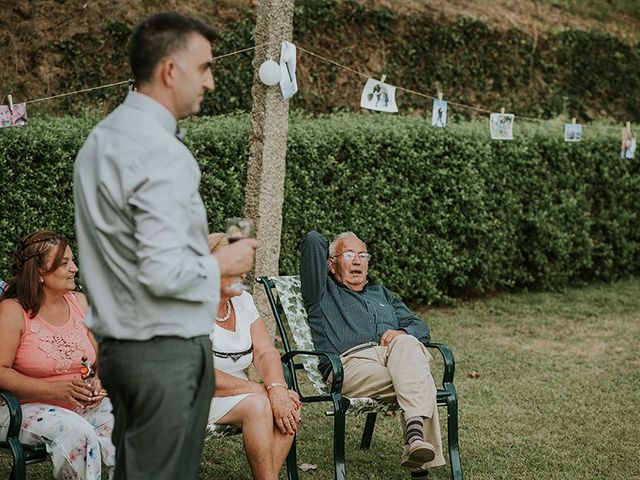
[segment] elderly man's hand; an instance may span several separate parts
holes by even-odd
[[[396,330],[390,329],[385,331],[381,338],[380,343],[381,346],[388,346],[391,342],[395,338],[400,335],[406,335],[407,333],[403,330]]]

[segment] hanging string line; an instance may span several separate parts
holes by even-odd
[[[213,60],[216,60],[235,55],[242,53],[269,45],[275,42],[267,42],[262,44],[261,44],[235,51],[217,56],[213,57]]]
[[[374,75],[363,73],[340,63],[304,48],[299,45],[296,45],[297,49],[308,54],[339,67],[347,71],[351,72],[364,78],[375,78]],[[485,108],[468,105],[447,100],[447,104],[454,106],[479,112],[491,114],[496,112]],[[514,114],[515,117],[536,122],[542,122],[562,124],[567,123],[559,120],[537,118]],[[427,94],[399,86],[393,85],[398,90],[406,92],[410,94],[434,100],[438,97]],[[607,129],[617,129],[620,127],[614,126],[597,126],[594,128]],[[594,126],[590,126],[592,129]]]
[[[41,102],[47,100],[78,94],[106,88],[129,83],[129,79],[124,81],[122,81],[100,86],[74,91],[42,98],[37,99],[24,102],[26,104],[31,104]]]
[[[87,88],[75,91],[59,94],[37,99],[26,101],[25,104],[32,104],[48,100],[89,92],[93,91],[131,83],[133,80],[125,80],[121,81],[99,86]],[[258,48],[269,45],[273,42],[269,42],[239,50],[216,56],[211,59],[216,60],[246,52]]]
[[[374,78],[373,75],[360,72],[316,53],[310,51],[298,45],[297,44],[297,49],[321,59],[326,62],[330,63],[365,78]],[[396,89],[418,96],[430,99],[436,99],[437,97],[406,88],[394,85]],[[448,101],[449,104],[460,107],[486,113],[491,113],[493,111],[482,108]]]
[[[492,113],[492,111],[479,107],[472,106],[458,103],[446,100],[448,104],[485,113]],[[425,94],[412,90],[402,87],[396,86],[396,89],[399,90],[404,91],[411,94],[435,100],[437,97]]]
[[[26,101],[25,104],[32,104],[48,100],[79,94],[126,84],[130,84],[133,80],[124,80],[118,82],[50,96],[42,98]],[[296,45],[297,49],[305,53],[318,58],[326,62],[364,78],[374,78],[373,75],[356,70],[329,58],[304,48],[300,45]],[[236,55],[270,45],[277,42],[267,42],[216,56],[211,59],[217,60]],[[454,106],[479,112],[491,114],[495,112],[484,108],[446,100],[448,104]],[[410,89],[394,85],[395,89],[417,96],[429,99],[435,100],[437,97]],[[558,120],[537,118],[514,114],[514,116],[520,118],[535,122],[542,122],[562,124],[566,122]],[[617,129],[620,127],[614,126],[597,126],[594,128],[606,129]],[[590,128],[594,127],[593,124]]]
[[[372,75],[366,74],[353,69],[323,56],[305,49],[302,47],[296,44],[297,49],[311,55],[321,59],[327,62],[335,65],[341,68],[361,76],[365,78],[372,78]]]
[[[373,78],[372,75],[363,73],[346,66],[340,63],[308,50],[298,45],[297,44],[297,49],[316,57],[321,59],[326,62],[333,64],[343,69],[351,72],[360,76],[364,78]],[[397,86],[395,85],[396,89],[404,91],[411,94],[431,99],[435,99],[436,97],[425,94],[412,90]],[[491,112],[485,109],[459,104],[453,102],[449,102],[450,104],[483,112]]]

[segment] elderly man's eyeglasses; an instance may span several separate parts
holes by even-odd
[[[371,254],[364,252],[357,253],[350,250],[344,252],[333,256],[334,259],[339,256],[343,256],[344,259],[349,262],[353,261],[357,255],[359,257],[360,261],[364,262],[368,262],[371,258]]]

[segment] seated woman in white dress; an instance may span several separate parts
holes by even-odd
[[[222,278],[221,287],[221,296],[211,339],[213,344],[215,388],[209,414],[209,423],[236,425],[242,429],[244,446],[254,479],[276,480],[293,441],[300,419],[300,401],[298,395],[286,386],[279,353],[275,347],[264,322],[259,316],[251,295],[246,292],[235,291],[229,288],[238,277]],[[225,234],[209,234],[209,246],[212,253],[228,243]],[[244,371],[252,363],[264,381],[264,385],[249,380]]]

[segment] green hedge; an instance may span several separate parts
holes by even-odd
[[[282,244],[281,273],[297,273],[298,244],[305,231],[314,228],[328,235],[351,229],[367,241],[373,256],[371,275],[413,302],[441,303],[452,297],[464,297],[513,288],[556,288],[589,281],[608,281],[640,273],[640,160],[628,161],[618,158],[619,139],[616,131],[585,127],[585,139],[579,143],[564,143],[561,125],[516,125],[514,142],[490,141],[487,120],[434,129],[422,118],[362,113],[335,115],[321,118],[293,117],[290,124]],[[15,238],[37,228],[53,228],[73,238],[72,165],[74,156],[96,118],[36,120],[27,127],[0,130],[0,213],[0,278],[7,275]],[[187,142],[200,162],[203,172],[201,189],[208,209],[211,230],[221,230],[224,217],[241,214],[247,157],[248,119],[247,115],[195,119],[187,123]]]

